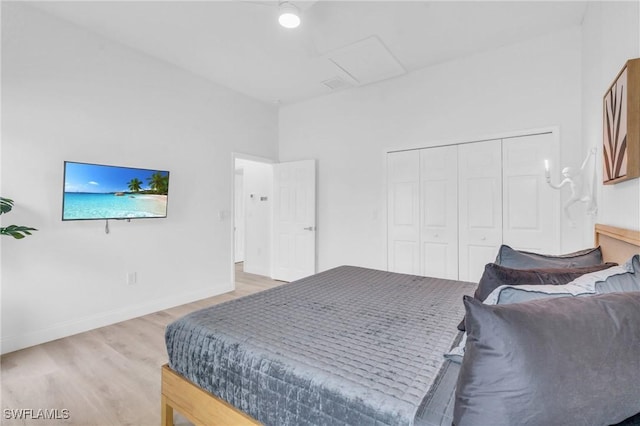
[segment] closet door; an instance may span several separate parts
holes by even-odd
[[[387,154],[388,191],[388,271],[419,275],[420,271],[419,240],[420,235],[419,222],[419,177],[420,157],[418,150],[391,153]]]
[[[482,142],[463,144],[458,147],[459,163],[459,275],[459,280],[477,282],[483,274],[485,264],[494,261],[499,247],[502,241],[502,203],[501,140],[492,140]]]
[[[458,170],[457,163],[457,145],[424,149],[420,150],[420,218],[421,222],[420,241],[420,255],[422,275],[449,279],[458,279],[458,220],[457,177]]]
[[[556,191],[546,184],[543,165],[545,159],[549,159],[553,164],[557,164],[557,152],[554,134],[548,133],[539,135],[531,135],[503,140],[503,242],[517,249],[545,253],[558,253],[560,248],[559,215],[560,210],[559,201],[560,191]]]

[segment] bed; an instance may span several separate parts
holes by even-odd
[[[293,283],[193,313],[169,326],[167,330],[167,346],[170,363],[162,367],[162,426],[172,425],[174,408],[196,425],[316,424],[435,425],[451,424],[455,387],[460,366],[444,359],[443,354],[456,345],[461,336],[456,327],[465,312],[460,299],[474,292],[476,284],[399,274],[347,266],[333,269]],[[622,262],[640,251],[640,233],[597,224],[595,242],[603,247],[604,260]],[[216,330],[213,337],[209,330],[213,323]]]

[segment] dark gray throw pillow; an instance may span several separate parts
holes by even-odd
[[[503,285],[563,285],[568,283],[585,274],[609,268],[618,264],[614,263],[601,263],[597,265],[584,267],[557,269],[529,269],[531,270],[509,268],[495,264],[487,264],[474,295],[477,300],[484,301],[493,290]],[[461,331],[465,331],[464,318],[457,328]]]
[[[616,263],[599,263],[601,264],[591,266],[570,268],[544,269],[514,269],[494,264],[487,264],[474,295],[476,299],[483,301],[488,297],[491,292],[500,286],[505,285],[561,285],[566,284],[588,273],[604,270],[617,265]]]
[[[550,255],[516,250],[507,245],[502,245],[498,252],[495,263],[499,265],[515,269],[565,268],[584,267],[603,263],[602,254],[600,247],[586,249],[571,253],[560,255]]]
[[[453,422],[456,426],[479,425],[608,425],[622,421],[640,411],[640,292],[629,292],[579,297],[554,298],[504,305],[487,305],[466,295],[464,302],[467,316],[467,342],[456,390]]]

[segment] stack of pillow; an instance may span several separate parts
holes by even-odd
[[[619,422],[640,412],[640,256],[636,255],[622,266],[603,263],[600,247],[560,256],[551,256],[518,251],[506,246],[501,246],[495,264],[488,264],[473,298],[465,297],[466,318],[458,328],[466,329],[466,337],[458,351],[463,357],[457,384],[454,412],[454,425],[570,425],[574,424],[605,425]]]
[[[600,247],[580,251],[568,254],[556,256],[520,251],[514,249],[506,245],[501,245],[495,263],[487,264],[473,297],[478,300],[485,301],[492,292],[501,286],[540,285],[564,285],[588,273],[599,271],[618,265],[614,263],[603,263],[602,253]],[[464,318],[457,328],[461,331],[465,331]],[[521,297],[528,298],[524,293]],[[546,289],[540,288],[541,293]]]

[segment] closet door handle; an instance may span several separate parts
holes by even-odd
[[[482,236],[480,239],[481,241],[485,241],[486,240],[486,236]]]

